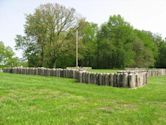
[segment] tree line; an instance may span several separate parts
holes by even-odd
[[[26,15],[25,30],[25,36],[17,35],[15,39],[16,45],[16,49],[22,49],[24,53],[24,58],[26,58],[28,62],[28,66],[33,67],[47,67],[51,68],[56,67],[60,67],[64,68],[68,66],[75,66],[75,60],[76,56],[75,52],[76,46],[76,35],[75,33],[77,29],[79,33],[79,51],[78,55],[79,59],[79,66],[90,66],[94,68],[114,68],[137,67],[166,67],[166,40],[159,35],[148,31],[140,30],[135,28],[128,22],[124,20],[124,18],[119,15],[110,16],[108,21],[99,26],[97,24],[93,23],[87,21],[82,17],[72,8],[66,8],[65,6],[58,4],[52,4],[48,3],[50,4],[45,4],[38,7],[33,14]]]
[[[11,47],[7,46],[6,47],[2,41],[0,41],[0,68],[6,67],[17,66],[24,64],[19,59],[19,58],[15,56],[15,54]]]

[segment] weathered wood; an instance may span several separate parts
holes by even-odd
[[[88,83],[100,85],[104,85],[118,87],[126,87],[133,88],[145,85],[146,83],[147,85],[147,78],[153,76],[155,76],[166,75],[166,69],[158,69],[142,70],[144,69],[138,70],[140,69],[134,70],[129,70],[123,71],[116,73],[112,74],[104,73],[91,73],[83,71],[80,71],[76,69],[72,70],[73,69],[57,69],[39,68],[35,68],[19,67],[15,67],[13,68],[7,68],[3,69],[3,72],[13,73],[22,74],[42,75],[45,76],[53,76],[69,78],[73,78],[82,83]]]

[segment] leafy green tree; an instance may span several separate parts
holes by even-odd
[[[166,68],[166,41],[164,41],[160,39],[158,45],[159,51],[156,63],[156,67],[161,68]]]
[[[14,66],[18,66],[19,59],[16,57],[15,58],[15,53],[13,51],[11,47],[5,46],[3,42],[1,40],[0,42],[0,67],[6,67],[10,66],[10,67]]]
[[[25,47],[24,48],[26,48],[24,52],[32,66],[56,67],[56,63],[60,55],[68,50],[68,48],[65,48],[66,40],[68,32],[71,28],[73,28],[77,26],[77,17],[74,9],[72,8],[67,8],[61,5],[57,4],[45,4],[36,9],[34,13],[32,14],[27,15],[26,19],[25,30],[25,35],[26,33],[25,39],[20,38],[20,40],[19,40],[18,36],[16,39],[16,43],[20,42],[15,46],[18,48],[23,48],[24,45]],[[22,41],[21,40],[28,40],[28,42],[24,42],[20,43]],[[38,59],[37,64],[33,62]],[[40,62],[42,63],[40,65],[39,61]]]
[[[65,47],[65,48],[69,49],[64,53],[61,53],[61,55],[59,55],[59,58],[57,62],[57,65],[61,67],[74,66],[75,66],[76,50],[76,30],[78,30],[78,35],[79,39],[78,43],[79,53],[78,51],[79,57],[79,66],[93,66],[93,67],[97,64],[93,62],[97,61],[96,60],[96,54],[95,56],[96,50],[96,42],[97,26],[96,24],[88,22],[84,19],[80,19],[79,21],[78,19],[78,26],[77,28],[73,28],[69,30],[65,41],[67,43]]]
[[[24,52],[24,56],[28,61],[28,66],[47,67],[60,67],[75,66],[76,51],[76,30],[80,31],[79,32],[79,66],[90,66],[94,68],[114,68],[137,67],[155,67],[153,66],[161,67],[165,66],[164,60],[165,54],[165,44],[160,36],[152,33],[148,31],[144,31],[135,29],[119,15],[110,16],[108,22],[104,23],[100,28],[95,24],[89,22],[82,18],[78,17],[74,9],[72,8],[67,8],[61,5],[57,4],[45,4],[37,8],[34,13],[26,16],[25,32],[25,36],[17,35],[15,40],[17,49],[22,49]]]
[[[41,50],[38,44],[34,40],[30,39],[30,37],[18,35],[16,35],[15,41],[16,43],[15,48],[16,46],[16,50],[21,49],[23,50],[23,57],[25,61],[27,58],[28,62],[28,66],[33,67],[38,67],[42,66],[41,56],[40,54]]]
[[[96,65],[97,64],[93,62],[96,62],[96,49],[97,45],[96,41],[97,39],[96,34],[97,36],[97,30],[98,28],[96,24],[88,22],[85,20],[83,19],[79,21],[79,29],[78,27],[79,35],[79,65],[82,66],[88,66],[95,67]]]
[[[119,15],[115,15],[110,17],[108,22],[102,25],[102,26],[98,33],[97,42],[98,40],[97,46],[98,68],[115,68],[134,67],[154,67],[155,61],[157,57],[158,51],[157,45],[154,36],[155,35],[150,32],[146,31],[142,31],[135,29]]]
[[[98,33],[98,37],[97,39],[98,43],[97,47],[98,65],[99,68],[122,68],[129,65],[129,64],[133,62],[133,54],[130,53],[132,53],[131,48],[127,48],[129,47],[133,47],[130,45],[133,40],[133,28],[129,23],[125,22],[123,18],[119,15],[115,16],[115,15],[110,17],[108,22],[102,25],[102,26]]]
[[[157,57],[158,50],[157,45],[154,39],[154,35],[150,32],[144,31],[135,30],[135,32],[137,36],[137,40],[134,44],[134,49],[133,49],[135,52],[136,53],[135,58],[135,68],[136,66],[139,67],[154,67],[156,57]]]

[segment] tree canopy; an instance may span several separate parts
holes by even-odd
[[[75,66],[75,48],[76,50],[75,41],[75,33],[77,29],[79,32],[79,66],[91,66],[94,68],[114,68],[137,67],[166,67],[165,54],[166,56],[166,42],[160,37],[162,36],[146,31],[136,29],[128,22],[124,20],[124,18],[119,15],[110,16],[108,22],[103,23],[99,28],[96,24],[87,21],[76,13],[75,9],[71,8],[66,8],[65,6],[58,4],[45,4],[37,8],[33,14],[29,14],[26,16],[25,31],[25,36],[17,35],[15,40],[17,49],[22,49],[24,52],[24,56],[28,61],[28,65],[34,67],[60,67]]]
[[[61,53],[65,53],[68,49],[66,44],[68,43],[67,40],[68,32],[70,29],[74,29],[77,25],[77,17],[74,9],[72,8],[67,8],[61,5],[57,4],[46,4],[41,6],[35,10],[34,14],[28,14],[26,17],[25,32],[26,36],[23,36],[17,35],[16,40],[16,47],[19,48],[23,48],[24,50],[24,55],[28,58],[29,66],[39,66],[52,67],[56,67],[56,63],[58,58]]]
[[[6,47],[2,41],[0,41],[0,68],[4,67],[8,67],[8,66],[12,67],[13,66],[17,66],[19,64],[19,60],[15,55],[11,47],[7,46]]]

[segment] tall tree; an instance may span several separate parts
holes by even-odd
[[[157,67],[162,68],[166,68],[166,41],[164,44],[163,42],[159,48],[159,54],[157,60]]]
[[[92,23],[89,22],[84,19],[80,19],[82,20],[79,20],[79,25],[78,29],[79,33],[79,65],[82,66],[88,66],[95,67],[96,65],[97,64],[93,62],[96,62],[96,50],[97,42],[96,44],[97,36],[96,38],[98,28],[96,24]]]
[[[61,5],[57,4],[45,4],[36,9],[34,13],[32,14],[27,15],[26,20],[25,29],[26,39],[31,40],[30,45],[34,44],[34,46],[38,48],[38,51],[36,51],[39,59],[41,60],[40,62],[42,63],[41,66],[52,67],[56,67],[56,63],[58,58],[61,53],[66,52],[65,43],[68,31],[72,28],[76,27],[77,25],[77,17],[74,9],[72,8],[67,8]],[[18,45],[23,45],[21,44],[17,44],[17,48],[18,47],[20,47]],[[25,48],[29,50],[29,47]]]
[[[7,46],[6,47],[2,41],[0,41],[0,67],[5,67],[10,66],[10,67],[14,66],[18,66],[19,59],[16,57],[14,52],[13,51],[11,47]]]
[[[132,50],[134,50],[136,54],[135,59],[135,66],[133,67],[154,67],[155,61],[157,56],[158,50],[157,45],[154,39],[154,35],[150,32],[149,31],[145,31],[135,30],[135,32],[137,36],[137,41],[135,41],[134,45],[134,49]]]
[[[98,65],[99,68],[122,68],[128,65],[133,62],[133,55],[131,49],[127,48],[132,46],[130,45],[133,40],[133,29],[131,25],[125,21],[124,20],[120,15],[116,15],[110,17],[108,22],[102,25],[102,26],[98,33],[98,37],[97,41],[98,41],[97,47]]]
[[[156,67],[161,68],[166,68],[166,38],[164,41],[160,35],[155,35],[154,37],[158,47],[158,53],[156,61]]]

